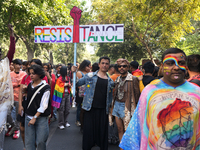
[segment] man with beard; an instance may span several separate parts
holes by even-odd
[[[127,129],[124,135],[120,144],[120,147],[125,150],[131,150],[129,149],[140,150],[145,150],[149,149],[153,150],[174,149],[196,150],[200,148],[200,130],[199,126],[200,122],[199,114],[200,106],[200,88],[187,81],[184,79],[186,70],[186,57],[185,53],[181,50],[177,48],[170,48],[163,53],[162,58],[162,62],[161,67],[163,67],[163,78],[155,80],[145,87],[140,97],[139,102],[131,120]]]
[[[121,141],[123,135],[127,128],[132,116],[135,109],[140,96],[139,81],[137,78],[128,72],[129,68],[129,64],[128,60],[124,59],[120,59],[117,61],[118,69],[119,73],[121,74],[115,81],[115,87],[113,99],[114,99],[114,108],[112,114],[114,117],[115,115],[115,119],[118,129],[119,140]]]
[[[95,72],[91,72],[87,74],[77,82],[76,86],[86,85],[85,91],[85,95],[83,100],[82,107],[85,111],[84,113],[83,134],[83,138],[82,149],[85,150],[91,150],[94,145],[95,147],[95,144],[100,147],[101,150],[108,150],[108,118],[109,110],[112,100],[112,90],[114,86],[114,83],[112,79],[108,76],[106,72],[107,72],[110,64],[110,58],[106,56],[99,58],[99,68],[100,69]],[[74,72],[76,67],[74,65],[72,68],[72,72]]]
[[[7,55],[8,56],[3,59],[1,59],[1,49],[0,52],[0,94],[0,119],[1,117],[0,126],[0,150],[3,150],[4,139],[5,135],[5,130],[7,114],[8,110],[13,103],[14,98],[13,95],[12,83],[11,81],[9,64],[10,64],[13,58],[13,56],[15,52],[15,42],[14,33],[12,25],[8,25],[8,27],[10,31],[10,46],[9,51]]]

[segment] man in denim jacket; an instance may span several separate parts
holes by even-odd
[[[110,64],[110,60],[109,57],[104,56],[99,59],[99,70],[95,72],[92,72],[87,74],[76,83],[76,86],[86,85],[85,91],[85,95],[83,100],[82,107],[85,111],[84,115],[83,134],[83,141],[82,146],[83,150],[91,150],[92,147],[96,145],[100,147],[101,150],[107,150],[108,148],[108,116],[109,110],[112,100],[112,90],[114,86],[114,82],[113,81],[106,73],[108,69]]]

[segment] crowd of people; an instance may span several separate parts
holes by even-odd
[[[106,56],[100,57],[99,62],[92,64],[90,60],[84,60],[75,66],[70,63],[66,65],[60,64],[53,66],[49,63],[42,63],[40,59],[34,58],[30,61],[23,61],[19,59],[12,60],[15,50],[15,41],[12,26],[9,26],[10,32],[10,48],[6,58],[1,59],[0,66],[0,93],[0,113],[1,117],[6,119],[0,121],[0,150],[3,150],[4,136],[13,136],[14,139],[18,139],[21,135],[26,150],[46,150],[46,144],[49,133],[49,126],[51,121],[58,120],[58,128],[62,130],[70,126],[68,119],[72,105],[72,101],[75,101],[77,107],[75,124],[80,127],[80,130],[83,135],[82,146],[82,150],[91,150],[95,145],[99,146],[101,150],[108,150],[108,143],[119,144],[120,150],[143,150],[152,149],[156,150],[171,149],[175,149],[196,150],[200,149],[200,120],[199,116],[200,104],[200,55],[196,54],[187,56],[181,49],[175,48],[168,49],[163,53],[161,63],[159,67],[154,64],[150,61],[141,66],[135,60],[130,62],[126,59],[120,58],[113,64],[111,64],[110,58]],[[72,81],[74,72],[76,72],[76,92],[76,97],[72,97]]]

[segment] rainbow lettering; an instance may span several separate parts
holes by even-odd
[[[56,27],[52,26],[48,27],[38,26],[40,27],[35,27],[35,43],[72,43],[73,31],[73,26],[54,26]]]
[[[124,40],[124,25],[122,24],[106,24],[102,25],[82,25],[78,26],[79,28],[79,33],[75,34],[79,39],[79,43],[98,43],[117,42],[123,42]],[[74,33],[72,32],[75,32],[73,26],[35,26],[35,43],[70,43],[74,42],[74,37],[73,39]]]

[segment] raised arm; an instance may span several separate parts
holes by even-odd
[[[11,62],[13,59],[13,58],[15,51],[15,40],[13,27],[10,23],[8,26],[10,33],[10,43],[9,52],[8,50],[7,56],[9,60],[10,64]]]
[[[85,77],[87,76],[85,76],[80,79],[77,78],[76,82],[77,80],[76,85],[78,87],[84,85],[85,83],[86,78]],[[77,66],[72,66],[71,69],[72,73],[75,72],[77,72]]]

